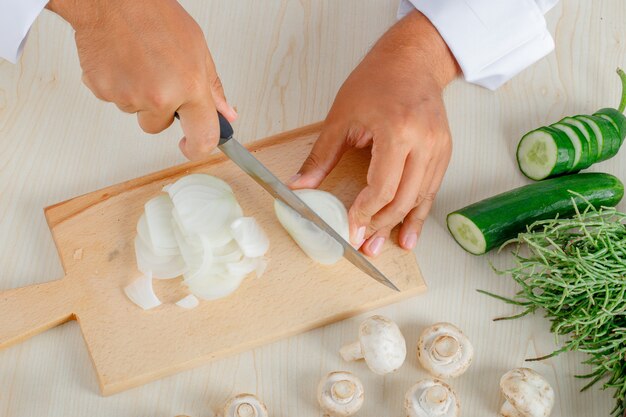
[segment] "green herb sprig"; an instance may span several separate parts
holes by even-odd
[[[583,363],[590,365],[591,372],[576,377],[589,379],[583,391],[605,378],[602,389],[615,388],[616,405],[611,414],[615,416],[625,415],[626,406],[626,214],[611,208],[596,209],[590,204],[581,212],[576,207],[576,217],[569,219],[557,219],[535,222],[524,233],[504,244],[515,244],[516,248],[512,251],[516,265],[508,270],[495,271],[502,275],[510,275],[522,288],[512,299],[484,291],[480,292],[523,308],[520,314],[495,320],[515,319],[542,309],[551,323],[551,329],[558,341],[559,336],[565,336],[566,340],[561,348],[546,356],[528,360],[543,360],[566,351],[580,351],[590,355]]]

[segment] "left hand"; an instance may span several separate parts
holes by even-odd
[[[400,21],[386,33],[343,84],[325,121],[323,129],[310,154],[290,184],[292,188],[316,188],[337,164],[346,150],[351,147],[362,148],[372,145],[371,160],[367,177],[367,185],[358,195],[349,211],[350,240],[367,255],[374,256],[379,254],[392,229],[400,223],[399,244],[407,250],[414,247],[441,183],[451,156],[451,139],[442,96],[443,88],[461,72],[446,44],[432,24],[420,13],[415,11]]]

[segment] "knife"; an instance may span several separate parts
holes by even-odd
[[[234,132],[229,122],[218,112],[220,131],[220,137],[218,148],[246,173],[275,198],[288,205],[306,219],[328,234],[342,246],[344,251],[343,256],[358,268],[380,283],[396,291],[400,291],[391,281],[348,242],[344,239],[306,204],[288,187],[284,184],[243,146],[233,138]]]

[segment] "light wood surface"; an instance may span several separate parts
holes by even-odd
[[[315,263],[298,249],[276,219],[271,196],[222,154],[216,154],[206,162],[185,164],[116,185],[50,207],[44,210],[66,274],[61,280],[0,292],[0,348],[4,348],[71,319],[78,321],[97,375],[101,393],[109,395],[218,359],[263,345],[414,296],[426,289],[414,256],[395,245],[388,245],[374,263],[401,291],[395,292],[371,279],[344,259],[331,267]],[[163,305],[146,312],[132,304],[122,290],[138,277],[134,252],[136,225],[147,201],[182,176],[197,173],[215,175],[229,183],[245,214],[256,219],[270,239],[269,264],[262,278],[248,277],[235,293],[222,299],[202,302],[193,310],[183,309],[173,304],[187,294],[180,278],[154,281],[153,286]],[[272,137],[254,144],[251,149],[257,158],[282,180],[289,178],[307,156],[320,130],[320,123]],[[361,150],[348,153],[320,188],[330,192],[349,206],[366,183],[369,150]]]
[[[398,373],[382,378],[371,373],[363,363],[344,364],[336,353],[342,344],[354,340],[360,318],[346,320],[105,398],[99,396],[97,380],[78,325],[72,321],[0,352],[0,416],[72,416],[171,417],[182,413],[195,417],[209,417],[226,398],[240,392],[253,392],[263,397],[274,417],[321,417],[315,402],[317,380],[329,371],[343,369],[355,372],[365,382],[366,402],[360,417],[402,416],[402,397],[410,385],[424,375],[415,358],[415,344],[422,328],[436,321],[450,321],[460,326],[475,344],[476,358],[468,373],[451,383],[460,395],[464,416],[495,416],[502,400],[498,393],[498,379],[509,368],[524,365],[524,358],[545,354],[556,347],[547,322],[538,314],[515,322],[493,323],[490,319],[518,311],[514,308],[477,294],[475,288],[511,295],[516,288],[507,278],[494,276],[487,261],[505,262],[506,256],[473,257],[462,252],[450,238],[444,226],[445,213],[481,198],[526,183],[515,167],[514,147],[521,133],[566,115],[592,111],[617,102],[619,85],[613,69],[626,63],[626,4],[621,0],[563,1],[547,15],[550,31],[555,34],[556,51],[494,93],[457,80],[445,94],[455,149],[449,171],[415,254],[429,287],[427,294],[378,310],[397,321],[408,340],[408,361]],[[100,103],[80,84],[80,72],[70,29],[58,19],[45,13],[36,23],[19,66],[0,62],[0,284],[2,290],[44,282],[64,274],[41,208],[51,204],[183,162],[175,146],[181,131],[176,127],[152,138],[141,133],[132,116],[120,114],[114,106]],[[304,0],[230,1],[186,0],[184,4],[205,30],[231,102],[237,106],[241,117],[234,127],[240,139],[262,137],[322,120],[341,83],[381,33],[395,21],[396,0]],[[545,375],[558,393],[553,417],[606,417],[613,405],[612,392],[593,389],[579,394],[583,383],[572,376],[587,371],[581,354],[567,354],[530,366]],[[623,155],[594,167],[626,179]]]

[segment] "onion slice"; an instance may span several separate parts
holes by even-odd
[[[199,304],[199,300],[192,294],[190,294],[175,303],[178,306],[187,309],[192,309],[198,306]]]
[[[257,257],[264,256],[267,252],[269,248],[269,239],[264,231],[258,223],[253,217],[240,217],[231,223],[230,228],[233,237],[246,257]]]
[[[161,302],[154,292],[152,284],[152,277],[150,273],[139,277],[124,288],[124,292],[131,301],[143,309],[148,310],[161,305]]]
[[[293,239],[308,256],[319,263],[329,265],[334,264],[343,257],[343,246],[311,222],[301,216],[294,210],[280,201],[276,199],[274,205],[276,216],[281,224]],[[342,202],[333,195],[324,191],[312,189],[294,190],[298,197],[305,203],[342,237],[347,240],[349,239],[348,213]]]

